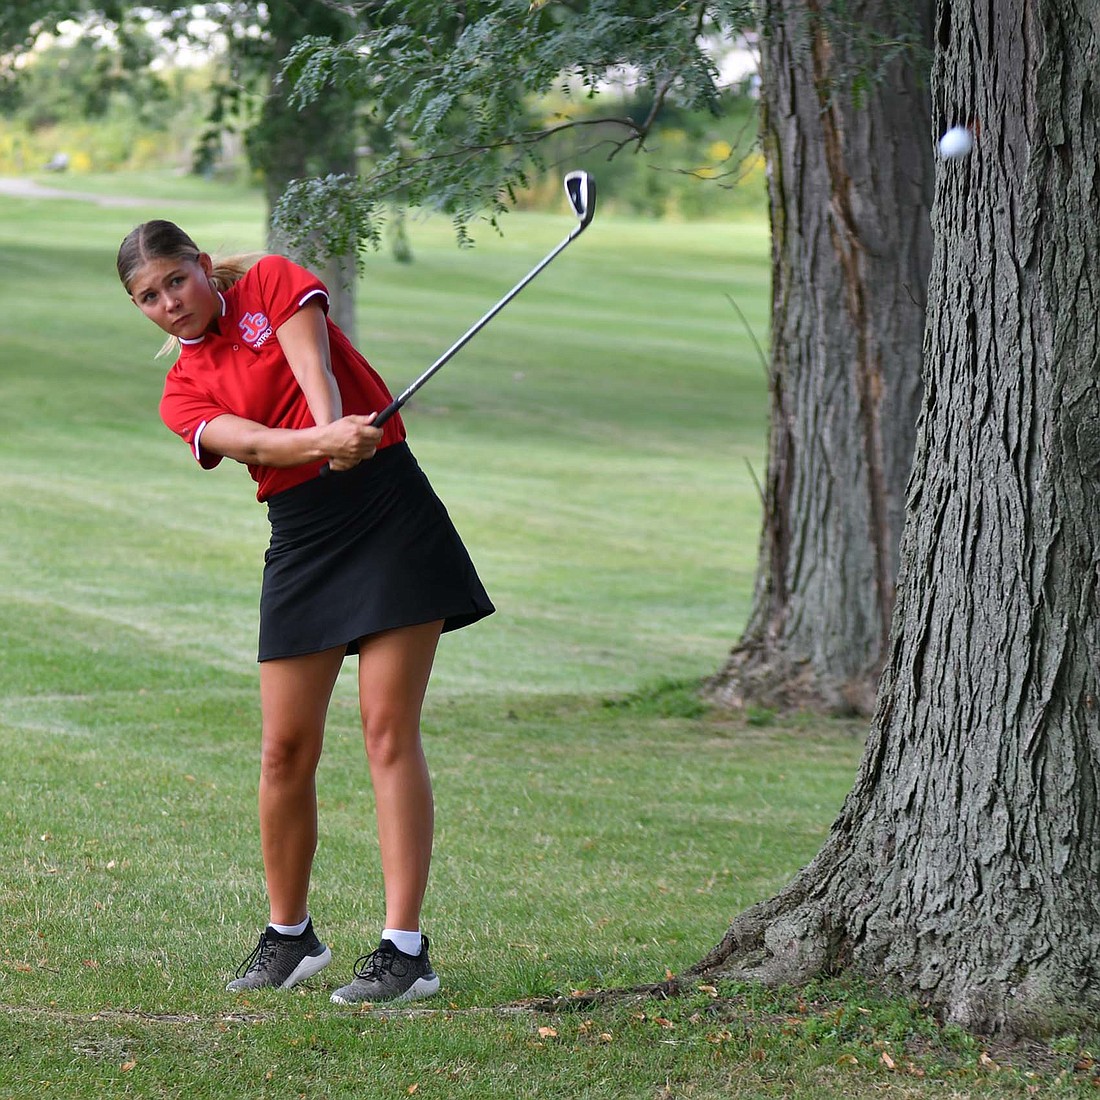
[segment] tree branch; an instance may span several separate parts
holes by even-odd
[[[669,92],[673,85],[680,68],[687,56],[682,54],[671,74],[661,81],[656,90],[653,104],[649,113],[639,129],[638,138],[639,148],[643,145]],[[706,3],[700,3],[696,15],[694,28],[692,34],[692,41],[696,40],[702,32],[706,9]]]
[[[386,180],[399,175],[414,166],[446,161],[464,161],[473,156],[504,149],[532,146],[557,133],[576,128],[603,125],[618,125],[630,131],[631,136],[616,144],[616,150],[634,140],[640,140],[644,136],[638,125],[631,118],[609,116],[598,118],[572,120],[544,129],[511,136],[496,142],[466,145],[436,153],[423,154],[404,159],[392,167],[372,174],[369,179],[376,182]]]

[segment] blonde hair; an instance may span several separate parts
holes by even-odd
[[[192,239],[177,224],[164,220],[151,220],[135,227],[124,239],[119,249],[116,265],[120,280],[128,294],[132,282],[141,268],[149,261],[163,259],[197,262],[202,252]],[[210,282],[214,289],[223,293],[243,276],[263,253],[248,253],[212,259]],[[180,350],[180,342],[175,336],[169,336],[165,343],[157,353],[158,357]]]

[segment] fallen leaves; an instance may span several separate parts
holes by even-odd
[[[594,1021],[587,1019],[577,1026],[577,1036],[606,1045],[614,1040],[611,1031],[597,1031]],[[548,1025],[538,1026],[537,1033],[540,1044],[561,1038],[558,1028]]]
[[[883,1049],[880,1054],[880,1061],[885,1068],[893,1073],[904,1073],[922,1079],[925,1075],[925,1071],[909,1059],[905,1059],[904,1064],[899,1066],[898,1060],[888,1051]],[[843,1061],[847,1064],[858,1064],[858,1059],[853,1055],[847,1055],[838,1060],[838,1065]]]

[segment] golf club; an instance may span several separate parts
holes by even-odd
[[[590,223],[595,212],[596,198],[596,183],[586,171],[578,170],[568,173],[564,178],[564,187],[575,216],[579,219],[578,224],[560,244],[555,248],[453,344],[425,371],[376,416],[372,426],[380,427],[396,412],[479,331],[568,246]],[[328,464],[320,471],[323,475],[331,472]]]

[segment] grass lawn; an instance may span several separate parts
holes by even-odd
[[[0,1097],[665,1097],[1010,1096],[1095,1094],[1090,1057],[1071,1036],[1047,1048],[1000,1052],[863,989],[831,982],[797,993],[723,984],[675,1001],[575,1002],[571,1011],[516,1009],[517,1001],[654,982],[691,965],[719,939],[733,914],[776,891],[815,853],[855,774],[863,730],[846,723],[713,714],[697,705],[693,685],[720,665],[748,613],[755,559],[767,408],[765,372],[730,297],[764,342],[768,307],[768,237],[762,223],[657,224],[598,215],[590,230],[424,390],[405,414],[412,444],[463,533],[500,613],[443,641],[425,716],[425,742],[436,786],[438,839],[425,917],[444,994],[412,1011],[336,1010],[326,996],[377,935],[381,904],[369,782],[359,740],[351,663],[337,688],[319,780],[322,832],[312,909],[335,965],[291,994],[227,995],[222,989],[265,918],[254,804],[259,742],[254,611],[267,522],[243,468],[202,473],[155,416],[166,361],[153,362],[159,335],[128,302],[112,271],[117,242],[138,220],[170,216],[213,252],[260,247],[263,209],[250,191],[152,176],[71,181],[72,189],[137,198],[131,205],[0,197],[0,372],[0,907],[8,927],[0,953]],[[401,389],[563,237],[573,222],[562,212],[508,217],[504,239],[484,230],[474,250],[457,251],[445,221],[413,223],[414,264],[372,254],[360,288],[359,343],[396,390]]]

